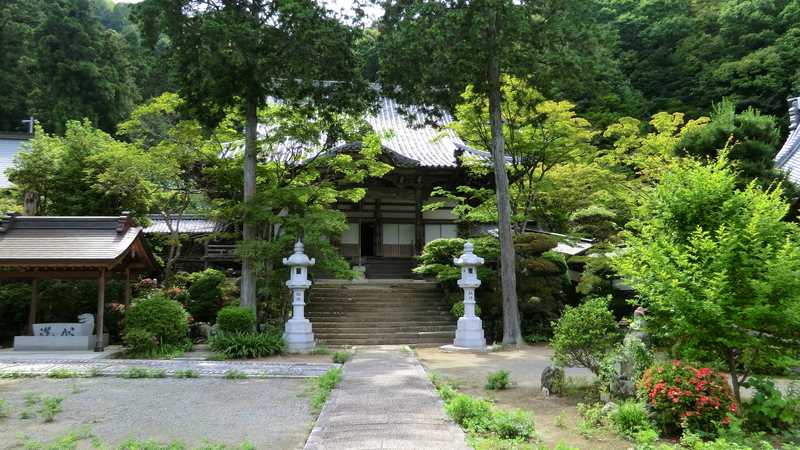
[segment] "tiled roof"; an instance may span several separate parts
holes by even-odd
[[[785,144],[775,157],[776,165],[780,169],[789,173],[789,180],[795,183],[800,183],[800,97],[789,99],[789,104],[790,134]]]
[[[388,98],[382,98],[378,114],[366,118],[374,130],[381,135],[384,147],[412,160],[418,161],[420,166],[427,167],[456,167],[455,149],[463,143],[452,130],[441,130],[424,124],[424,118],[421,114],[417,114],[409,119],[399,113],[397,102]],[[447,116],[442,121],[441,126],[447,125],[452,119]],[[384,133],[390,133],[388,138],[383,137]]]
[[[203,234],[212,233],[217,231],[221,231],[222,227],[221,225],[205,216],[197,215],[184,215],[181,220],[178,231],[181,233],[196,234]],[[166,234],[170,232],[166,222],[162,215],[150,215],[149,218],[151,222],[149,226],[145,227],[143,231],[146,234]]]
[[[795,183],[800,183],[800,126],[790,133],[789,138],[775,158],[777,167],[785,171],[789,172],[789,180]]]
[[[0,189],[12,187],[6,175],[6,170],[12,166],[15,155],[21,150],[23,144],[27,141],[27,137],[10,137],[0,136]]]
[[[134,226],[129,216],[108,217],[5,216],[0,227],[0,266],[13,267],[59,264],[69,265],[77,263],[91,265],[111,265],[125,254],[142,234],[142,228]],[[149,254],[143,256],[140,251],[137,258],[144,258],[153,263]]]

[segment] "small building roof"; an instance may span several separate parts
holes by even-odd
[[[8,179],[6,174],[6,170],[13,166],[14,158],[22,149],[24,144],[30,139],[30,135],[26,134],[0,134],[0,189],[10,188],[12,185]]]
[[[150,270],[155,267],[154,260],[143,240],[142,228],[135,225],[131,217],[127,214],[117,217],[96,217],[78,216],[66,217],[44,216],[20,216],[8,213],[0,222],[0,278],[14,271],[67,270],[81,271],[116,270],[124,266],[140,270]]]
[[[207,234],[222,231],[225,226],[205,216],[196,214],[185,214],[177,224],[177,215],[172,215],[173,226],[177,225],[178,233],[199,234]],[[164,216],[157,214],[147,216],[151,223],[142,230],[146,234],[168,234],[170,231]]]
[[[800,97],[789,100],[790,105],[789,109],[790,121],[790,133],[788,138],[782,148],[775,157],[776,165],[778,168],[788,173],[789,180],[795,183],[800,183]]]

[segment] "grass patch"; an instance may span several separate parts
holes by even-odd
[[[57,379],[61,379],[78,378],[82,376],[79,372],[64,368],[57,368],[50,371],[47,375],[48,378]]]
[[[350,353],[346,351],[338,351],[333,354],[332,358],[333,362],[339,364],[343,364],[348,361],[350,357]]]
[[[229,369],[231,370],[226,371],[223,378],[232,380],[237,379],[246,379],[249,377],[246,373],[239,370],[233,369]]]
[[[20,372],[7,372],[3,373],[0,373],[0,378],[5,379],[31,378],[34,378],[38,376],[37,374],[28,373]]]
[[[123,378],[130,379],[159,378],[163,378],[166,377],[166,372],[162,369],[152,369],[137,367],[132,367],[127,369],[119,375]]]
[[[510,384],[510,372],[506,370],[499,370],[488,375],[486,386],[485,384],[485,389],[490,390],[502,390],[507,389]]]
[[[187,343],[183,345],[161,344],[149,349],[136,351],[131,349],[124,352],[119,358],[130,359],[173,359],[181,356],[186,352],[192,350],[192,343],[187,341]]]
[[[8,418],[10,415],[9,406],[6,400],[0,399],[0,420]]]
[[[310,352],[310,354],[315,355],[327,355],[331,354],[331,351],[328,347],[324,345],[316,345]]]
[[[41,417],[43,422],[48,423],[53,422],[57,414],[61,412],[63,409],[62,403],[64,399],[63,397],[45,397],[42,398],[40,407],[38,411]]]
[[[192,370],[190,369],[186,369],[184,370],[177,370],[175,373],[175,377],[178,378],[198,378],[198,374]]]
[[[316,380],[316,384],[311,399],[311,408],[315,415],[320,413],[323,407],[329,398],[332,391],[341,380],[342,372],[342,368],[331,368]]]
[[[456,389],[437,374],[431,374],[431,380],[445,403],[445,409],[448,415],[468,433],[472,447],[484,449],[519,449],[536,448],[532,443],[536,436],[535,429],[531,416],[527,411],[516,409],[508,410],[495,407],[491,402],[460,393]]]

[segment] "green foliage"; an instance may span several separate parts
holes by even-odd
[[[666,364],[657,364],[645,371],[639,384],[640,398],[647,403],[648,407],[653,413],[653,420],[660,431],[669,436],[679,436],[686,431],[701,433],[705,436],[715,436],[720,428],[730,423],[731,415],[738,410],[726,377],[708,368],[697,369],[675,360]]]
[[[125,318],[125,326],[126,334],[131,330],[143,330],[152,334],[160,345],[185,345],[188,339],[188,314],[180,303],[167,297],[162,293],[157,291],[144,298],[134,300]],[[139,338],[144,337],[140,334]]]
[[[58,379],[77,378],[81,376],[81,374],[75,371],[69,369],[63,368],[56,368],[47,373],[47,377],[50,378]]]
[[[120,377],[128,379],[137,379],[158,378],[162,378],[166,377],[166,372],[161,369],[152,369],[141,367],[130,367],[121,373]]]
[[[7,401],[3,399],[0,399],[0,420],[8,418],[10,414],[9,411],[9,407]]]
[[[350,357],[350,353],[346,351],[336,351],[333,355],[332,359],[334,363],[341,364],[343,364],[347,362]]]
[[[138,355],[152,355],[157,353],[160,345],[156,336],[151,332],[145,329],[139,328],[131,328],[126,330],[123,336],[123,340],[131,353]]]
[[[486,390],[504,390],[509,386],[510,382],[510,372],[506,370],[499,370],[489,374],[487,378],[487,382],[485,386]]]
[[[40,407],[38,412],[43,422],[48,423],[53,422],[55,418],[63,409],[62,403],[64,399],[63,397],[53,397],[50,396],[41,398]]]
[[[534,425],[529,413],[522,410],[507,410],[496,408],[488,401],[457,392],[453,385],[445,381],[437,373],[431,373],[431,380],[445,403],[445,410],[454,421],[467,431],[472,439],[500,439],[502,445],[514,443],[521,446],[535,435]],[[514,446],[508,448],[521,448]]]
[[[237,359],[248,359],[264,357],[282,353],[285,348],[285,341],[280,333],[273,331],[267,332],[220,332],[214,336],[209,341],[209,348],[214,352],[225,355],[226,358]]]
[[[780,131],[776,119],[771,116],[764,115],[751,107],[737,114],[735,106],[730,100],[725,99],[714,106],[709,124],[685,134],[681,144],[683,153],[693,156],[714,159],[724,149],[728,149],[728,158],[739,170],[740,186],[746,186],[751,180],[756,180],[765,189],[777,181],[785,179],[785,175],[776,168],[774,158],[782,144]]]
[[[635,439],[639,433],[648,431],[653,429],[645,404],[629,400],[620,404],[610,413],[609,418],[610,423],[618,434],[622,435],[629,439]]]
[[[665,171],[656,189],[644,196],[626,239],[627,248],[614,261],[615,266],[640,296],[641,304],[648,309],[648,330],[666,343],[679,343],[682,356],[715,364],[723,363],[734,378],[734,392],[738,395],[738,384],[757,366],[786,364],[794,354],[800,321],[799,301],[800,281],[795,275],[800,268],[800,251],[797,246],[798,225],[783,221],[788,208],[777,191],[763,191],[752,183],[743,189],[737,188],[737,180],[724,155],[707,165],[691,160]]]
[[[566,366],[576,365],[587,368],[596,374],[600,373],[603,359],[621,340],[621,335],[613,315],[608,308],[608,299],[600,298],[587,299],[583,304],[576,307],[567,306],[561,318],[553,324],[554,335],[551,343],[556,363]]]
[[[235,306],[228,306],[219,310],[217,314],[217,324],[221,333],[246,333],[251,332],[255,329],[256,323],[256,319],[255,314],[252,310]]]
[[[234,369],[230,369],[224,373],[224,378],[233,380],[234,379],[244,379],[248,378],[248,375],[244,372]]]
[[[463,300],[459,302],[453,303],[450,312],[456,319],[463,317],[464,313],[464,305]],[[480,306],[476,304],[475,307],[475,314],[480,317],[482,313]]]
[[[795,386],[785,394],[780,391],[771,380],[763,378],[752,378],[746,383],[746,387],[756,390],[751,399],[743,407],[745,420],[744,424],[745,428],[751,431],[763,431],[775,434],[791,430],[796,430],[800,425],[800,390]]]
[[[341,380],[342,374],[342,368],[332,368],[327,371],[317,379],[311,398],[311,409],[315,414],[319,414],[330,396],[332,391]]]
[[[177,370],[175,373],[175,377],[178,378],[197,378],[198,374],[192,370],[190,369],[185,369],[183,370]]]
[[[225,274],[219,270],[211,269],[207,269],[201,272],[193,273],[190,278],[190,286],[188,290],[189,299],[188,310],[195,321],[206,322],[211,322],[223,306],[223,299],[222,286],[225,280]]]

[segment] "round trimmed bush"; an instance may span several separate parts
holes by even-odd
[[[125,335],[134,330],[143,330],[150,333],[160,344],[173,345],[180,345],[185,344],[188,338],[189,326],[189,315],[180,303],[167,297],[163,293],[155,292],[144,298],[133,302],[125,318]]]
[[[236,306],[228,306],[221,309],[217,315],[217,324],[221,333],[245,333],[254,331],[256,322],[255,312],[248,308],[244,308]]]
[[[553,329],[554,335],[551,342],[556,362],[562,366],[577,366],[587,368],[596,374],[600,374],[602,368],[601,364],[604,357],[611,352],[622,339],[617,322],[608,306],[609,300],[605,298],[593,298],[576,307],[567,306],[558,322],[553,323]]]

